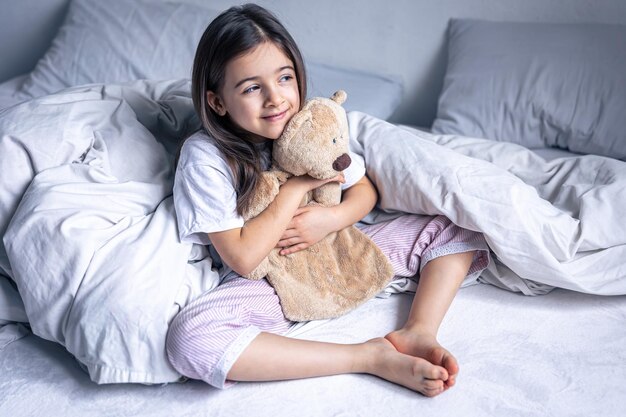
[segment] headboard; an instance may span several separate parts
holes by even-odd
[[[400,76],[404,83],[404,99],[390,121],[430,127],[435,116],[438,96],[441,90],[446,62],[445,34],[449,18],[476,18],[504,21],[626,23],[626,3],[622,0],[561,0],[539,1],[501,0],[443,0],[436,2],[424,0],[320,0],[313,2],[298,2],[283,0],[257,0],[258,4],[267,7],[276,13],[297,40],[306,58],[335,65]],[[48,47],[63,19],[69,0],[0,0],[0,57],[0,82],[30,70]],[[177,0],[223,9],[235,3],[225,0]]]

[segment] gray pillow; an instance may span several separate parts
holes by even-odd
[[[448,32],[448,65],[439,102],[437,116],[432,127],[433,133],[456,134],[514,142],[531,148],[558,147],[581,153],[590,153],[626,159],[626,37],[626,26],[595,24],[563,24],[495,22],[459,19],[450,21]]]
[[[31,98],[54,92],[70,86],[92,83],[109,83],[124,82],[139,79],[160,79],[189,78],[196,46],[204,30],[210,21],[218,15],[219,11],[189,4],[166,2],[151,2],[136,0],[72,0],[65,20],[51,46],[24,81],[20,95],[24,98]],[[388,118],[399,104],[402,94],[402,86],[396,79],[363,72],[316,64],[307,64],[312,93],[329,96],[339,88],[348,91],[347,110],[360,110],[381,118]]]
[[[383,119],[389,118],[400,104],[403,94],[403,87],[401,82],[397,77],[377,75],[372,73],[336,67],[312,62],[307,63],[308,97],[329,97],[336,91],[340,89],[347,91],[347,101],[342,105],[347,111],[356,110]]]
[[[191,65],[195,48],[207,24],[220,13],[215,10],[184,4],[127,0],[72,0],[65,19],[51,46],[24,81],[21,92],[35,98],[67,87],[91,83],[115,83],[147,78],[152,79],[189,78],[191,74]]]

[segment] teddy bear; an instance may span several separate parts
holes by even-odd
[[[351,310],[374,296],[383,289],[393,276],[392,266],[386,257],[370,238],[353,225],[329,235],[305,249],[288,255],[280,255],[277,247],[245,278],[260,279],[265,277],[274,288],[279,298],[285,317],[293,321],[304,321],[337,317]],[[249,205],[242,215],[246,221],[262,212],[274,199],[280,187],[290,176],[307,174],[318,179],[333,178],[349,166],[351,160],[348,154],[349,138],[347,116],[342,104],[348,95],[340,89],[330,98],[315,97],[307,101],[301,110],[289,121],[280,137],[273,142],[271,170],[263,172],[255,188]],[[341,196],[341,184],[331,181],[311,191],[303,199],[300,205],[315,204],[329,207],[340,203]]]

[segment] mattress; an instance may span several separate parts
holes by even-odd
[[[344,375],[293,381],[258,383],[240,383],[222,392],[198,381],[155,386],[132,384],[96,385],[61,346],[30,335],[6,347],[0,354],[0,415],[16,417],[55,415],[68,417],[109,415],[158,416],[292,416],[406,416],[407,409],[424,416],[476,415],[523,416],[620,416],[626,404],[626,337],[623,327],[626,316],[626,296],[609,297],[586,295],[558,289],[544,296],[528,297],[486,285],[479,284],[461,289],[441,327],[440,342],[456,354],[461,366],[457,386],[432,400],[401,387],[368,375]],[[408,294],[397,294],[385,299],[375,298],[343,317],[302,328],[295,337],[338,342],[359,342],[395,329],[407,316],[412,297]]]

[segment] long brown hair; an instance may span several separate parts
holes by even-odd
[[[259,152],[251,141],[251,134],[233,124],[228,116],[220,116],[212,110],[207,101],[207,91],[219,92],[223,86],[226,66],[231,59],[238,57],[265,42],[273,42],[292,62],[295,69],[301,104],[306,97],[307,87],[305,69],[302,56],[294,40],[285,28],[271,12],[255,4],[232,7],[222,13],[210,23],[200,40],[195,55],[192,76],[192,97],[195,109],[207,133],[214,138],[217,146],[225,156],[233,173],[237,195],[237,211],[241,214],[249,202],[251,193],[256,185],[261,169]]]

